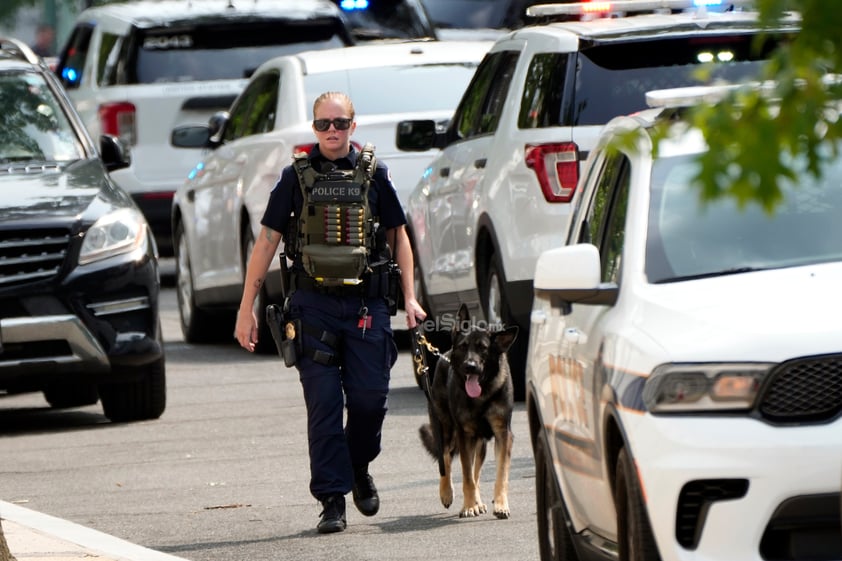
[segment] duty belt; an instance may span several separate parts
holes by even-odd
[[[388,281],[384,267],[377,267],[370,275],[366,276],[360,284],[326,285],[305,274],[292,273],[292,290],[303,290],[331,296],[356,296],[364,298],[374,298],[386,296],[388,289]]]

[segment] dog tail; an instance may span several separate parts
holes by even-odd
[[[431,425],[428,423],[423,425],[419,429],[419,433],[422,443],[429,454],[435,459],[439,459],[439,452],[437,449],[437,445],[435,437],[434,437]]]

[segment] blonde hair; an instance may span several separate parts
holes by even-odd
[[[315,119],[316,108],[322,103],[328,100],[333,100],[341,104],[344,104],[349,113],[351,119],[353,120],[355,116],[355,112],[353,104],[350,99],[349,96],[342,92],[330,91],[322,94],[317,97],[313,105],[313,116]]]

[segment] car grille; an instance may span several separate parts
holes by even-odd
[[[762,417],[769,421],[782,424],[812,422],[824,422],[836,418],[842,411],[842,355],[826,355],[796,359],[780,364],[771,374],[761,392],[758,409]]]
[[[31,230],[0,231],[0,287],[20,285],[35,281],[46,280],[57,276],[68,252],[70,233],[65,229],[37,229]]]

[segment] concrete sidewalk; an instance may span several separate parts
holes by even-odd
[[[0,520],[11,554],[19,561],[187,561],[186,559],[149,549],[98,531],[58,518],[37,512],[11,503],[0,501]]]

